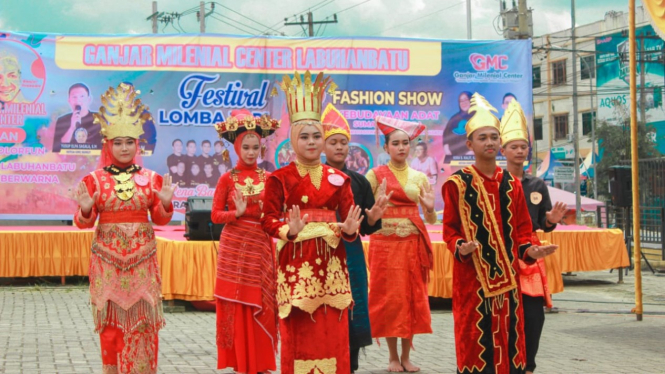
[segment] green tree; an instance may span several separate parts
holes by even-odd
[[[599,121],[596,132],[599,143],[600,156],[602,157],[596,168],[596,176],[598,179],[598,188],[599,198],[609,201],[609,171],[611,166],[618,165],[630,165],[625,163],[631,161],[631,138],[630,123],[624,120],[624,124],[612,125],[605,121]],[[651,126],[638,122],[638,156],[640,160],[645,159],[658,157],[662,155],[657,149],[654,140],[655,129]],[[647,174],[640,172],[640,189],[650,188],[650,184],[647,181]],[[648,193],[648,191],[644,190],[640,192]]]

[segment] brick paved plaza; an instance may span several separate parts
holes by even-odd
[[[565,291],[554,296],[555,306],[559,308],[559,313],[547,315],[538,361],[538,373],[665,373],[665,276],[655,276],[646,271],[643,276],[645,313],[643,322],[636,322],[635,315],[628,314],[633,306],[634,277],[632,273],[627,276],[624,284],[617,284],[617,273],[593,272],[564,277],[566,286]],[[86,285],[73,280],[72,285],[0,286],[0,373],[101,373],[98,336],[94,335]],[[160,334],[159,371],[163,373],[216,373],[215,324],[215,313],[192,311],[188,307],[186,312],[167,313],[167,326]],[[455,373],[455,354],[453,334],[453,321],[449,301],[435,300],[432,305],[434,335],[416,336],[412,360],[420,365],[423,373]],[[361,358],[360,373],[384,373],[387,365],[387,347],[383,341],[380,347],[375,344],[366,350],[366,356]]]

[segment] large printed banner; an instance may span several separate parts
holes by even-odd
[[[531,41],[456,41],[354,38],[296,39],[274,38],[248,38],[219,35],[52,35],[0,32],[0,219],[70,219],[76,207],[73,194],[79,181],[95,167],[101,148],[100,127],[93,123],[92,113],[99,111],[101,93],[124,81],[137,87],[154,120],[145,123],[142,141],[144,166],[162,174],[171,173],[179,187],[176,192],[176,219],[183,219],[185,201],[191,196],[212,196],[219,176],[232,168],[237,158],[231,144],[219,139],[212,125],[226,119],[233,109],[246,108],[257,115],[268,114],[282,121],[282,128],[266,142],[267,152],[260,164],[269,171],[294,161],[295,155],[287,139],[289,121],[283,94],[271,98],[270,93],[284,74],[326,71],[340,87],[336,93],[327,97],[349,121],[353,137],[346,167],[364,174],[373,167],[388,163],[389,157],[383,150],[383,138],[375,135],[374,117],[380,115],[421,122],[429,129],[412,146],[411,166],[427,174],[438,195],[437,210],[443,206],[439,191],[445,178],[457,169],[474,161],[466,146],[464,130],[472,93],[480,92],[497,108],[499,118],[512,98],[519,99],[531,124]],[[230,154],[230,161],[223,157],[225,148]]]
[[[598,111],[597,118],[613,125],[619,125],[630,126],[630,99],[629,42],[628,35],[619,33],[596,38],[596,61],[598,104]],[[665,81],[665,72],[663,62],[663,52],[665,45],[662,39],[656,35],[651,25],[636,29],[637,57],[638,116],[641,111],[640,94],[644,91],[644,106],[643,111],[646,116],[646,122],[655,129],[653,141],[657,143],[658,149],[665,154],[665,111],[663,107],[663,85]],[[641,87],[642,77],[644,82],[644,88]]]

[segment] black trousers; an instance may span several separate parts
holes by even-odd
[[[358,370],[359,366],[359,356],[360,348],[350,348],[350,356],[351,372],[354,372]]]
[[[544,297],[533,297],[523,294],[524,325],[526,352],[526,371],[535,371],[536,365],[535,358],[539,347],[539,343],[545,319],[544,308]]]

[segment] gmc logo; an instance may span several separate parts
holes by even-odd
[[[474,53],[469,56],[469,60],[476,71],[487,71],[491,69],[498,70],[507,70],[508,68],[507,61],[509,56],[505,55],[485,55],[477,53]]]

